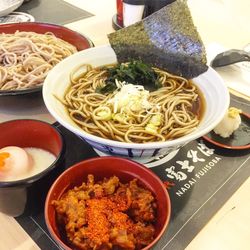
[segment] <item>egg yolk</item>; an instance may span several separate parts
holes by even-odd
[[[0,155],[0,168],[3,167],[4,167],[5,163],[5,159],[10,157],[10,154],[7,152],[1,152]]]
[[[2,148],[0,151],[0,175],[15,175],[15,176],[23,174],[29,171],[32,164],[32,160],[25,150],[19,147],[14,146],[10,146],[8,147]]]

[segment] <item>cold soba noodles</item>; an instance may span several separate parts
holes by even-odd
[[[0,34],[0,89],[5,91],[27,89],[36,87],[42,84],[49,71],[59,62],[70,55],[71,55],[77,51],[76,47],[61,39],[56,37],[53,33],[49,32],[42,34],[31,32],[18,31],[13,34],[6,34],[4,33]]]
[[[198,126],[201,116],[202,104],[197,87],[190,81],[184,78],[170,74],[157,68],[152,68],[139,61],[135,61],[124,64],[111,65],[104,67],[94,68],[90,65],[82,65],[73,71],[70,78],[71,83],[65,94],[64,99],[60,100],[66,107],[71,118],[86,132],[100,137],[123,142],[143,143],[169,140],[180,137],[192,132]],[[86,66],[86,72],[75,77],[77,72]]]

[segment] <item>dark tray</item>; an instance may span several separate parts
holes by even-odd
[[[65,24],[77,21],[86,18],[93,16],[94,15],[82,9],[76,7],[62,0],[33,0],[26,3],[24,3],[19,7],[17,11],[28,13],[34,17],[36,22],[37,21],[57,24]]]
[[[165,249],[184,249],[212,217],[232,195],[247,178],[250,171],[250,164],[249,150],[236,151],[219,148],[207,143],[201,138],[191,142],[177,152],[172,154],[172,158],[169,156],[151,160],[146,164],[154,167],[150,167],[165,183],[169,191],[172,204],[172,213],[169,227],[157,245],[153,248],[154,250]],[[31,205],[27,206],[25,214],[16,218],[17,221],[37,244],[42,249],[47,250],[60,249],[49,235],[45,224],[43,212],[44,200],[47,192],[54,179],[64,170],[75,163],[85,159],[98,156],[96,152],[84,141],[60,125],[55,124],[61,131],[64,137],[66,145],[66,151],[65,160],[60,169],[55,173],[45,182],[37,184],[36,191],[40,191],[40,196],[35,198],[31,191],[30,194]],[[250,113],[250,103],[235,96],[231,96],[231,105],[240,108],[246,112]]]

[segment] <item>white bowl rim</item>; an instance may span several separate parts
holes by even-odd
[[[76,53],[68,57],[56,65],[49,73],[44,82],[43,87],[43,96],[44,102],[48,110],[51,114],[59,123],[72,132],[85,139],[96,143],[103,144],[109,146],[118,148],[133,149],[157,149],[177,146],[186,144],[186,143],[194,140],[201,137],[209,132],[221,121],[225,114],[229,106],[230,101],[230,97],[228,89],[224,81],[221,77],[215,70],[208,66],[208,70],[201,75],[209,73],[213,75],[217,78],[220,83],[222,88],[223,88],[226,95],[224,105],[222,109],[224,112],[217,116],[215,120],[202,130],[188,134],[179,138],[162,142],[135,143],[122,142],[109,139],[102,138],[88,133],[83,130],[79,127],[75,127],[68,123],[64,121],[64,119],[59,116],[54,109],[49,100],[47,94],[47,87],[51,73],[55,69],[60,65],[69,60],[77,54],[81,53],[83,54],[87,51],[106,48],[112,48],[109,44],[93,47]],[[200,77],[198,75],[197,79]]]

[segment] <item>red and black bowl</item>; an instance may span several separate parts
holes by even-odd
[[[0,149],[9,146],[17,146],[23,148],[27,147],[31,147],[43,149],[51,153],[56,156],[56,160],[49,166],[45,168],[42,172],[28,178],[15,181],[0,182],[0,188],[5,187],[11,187],[30,184],[36,181],[56,167],[57,162],[60,160],[63,155],[64,149],[63,137],[57,128],[45,122],[36,120],[22,119],[24,120],[14,120],[0,123]]]
[[[40,172],[27,178],[13,181],[0,181],[0,211],[13,216],[17,216],[23,213],[26,205],[29,203],[36,203],[34,199],[29,200],[27,192],[31,190],[37,192],[33,197],[38,196],[41,201],[43,191],[46,195],[46,190],[48,182],[44,187],[42,183],[46,178],[52,176],[53,171],[61,164],[64,156],[64,143],[63,138],[59,130],[54,126],[42,121],[36,120],[20,119],[22,120],[13,120],[1,123],[0,124],[0,149],[9,146],[15,146],[23,148],[27,147],[31,147],[43,149],[55,155],[56,158],[54,162],[47,166]]]
[[[95,181],[100,181],[104,179],[104,177],[109,178],[116,175],[122,183],[126,183],[136,178],[138,181],[138,185],[152,192],[156,200],[157,204],[156,221],[154,226],[156,231],[154,240],[142,250],[149,250],[157,243],[167,228],[170,220],[171,208],[170,199],[168,193],[161,180],[153,172],[142,165],[133,161],[124,158],[116,157],[97,157],[77,163],[62,173],[55,181],[48,192],[45,204],[45,222],[50,233],[53,238],[63,249],[70,250],[71,248],[62,232],[60,223],[58,223],[55,209],[51,202],[54,200],[58,200],[68,190],[76,186],[80,186],[82,182],[86,182],[88,174],[93,174],[95,178]]]
[[[54,24],[39,22],[23,22],[21,23],[9,23],[0,25],[0,33],[11,34],[17,31],[34,32],[41,34],[48,33],[46,32],[51,32],[57,37],[71,44],[76,47],[78,51],[83,51],[81,50],[87,49],[94,46],[93,42],[87,37],[77,32],[63,26]],[[11,96],[35,93],[36,92],[41,92],[42,88],[42,85],[38,85],[40,86],[25,89],[17,90],[0,90],[0,96]]]

